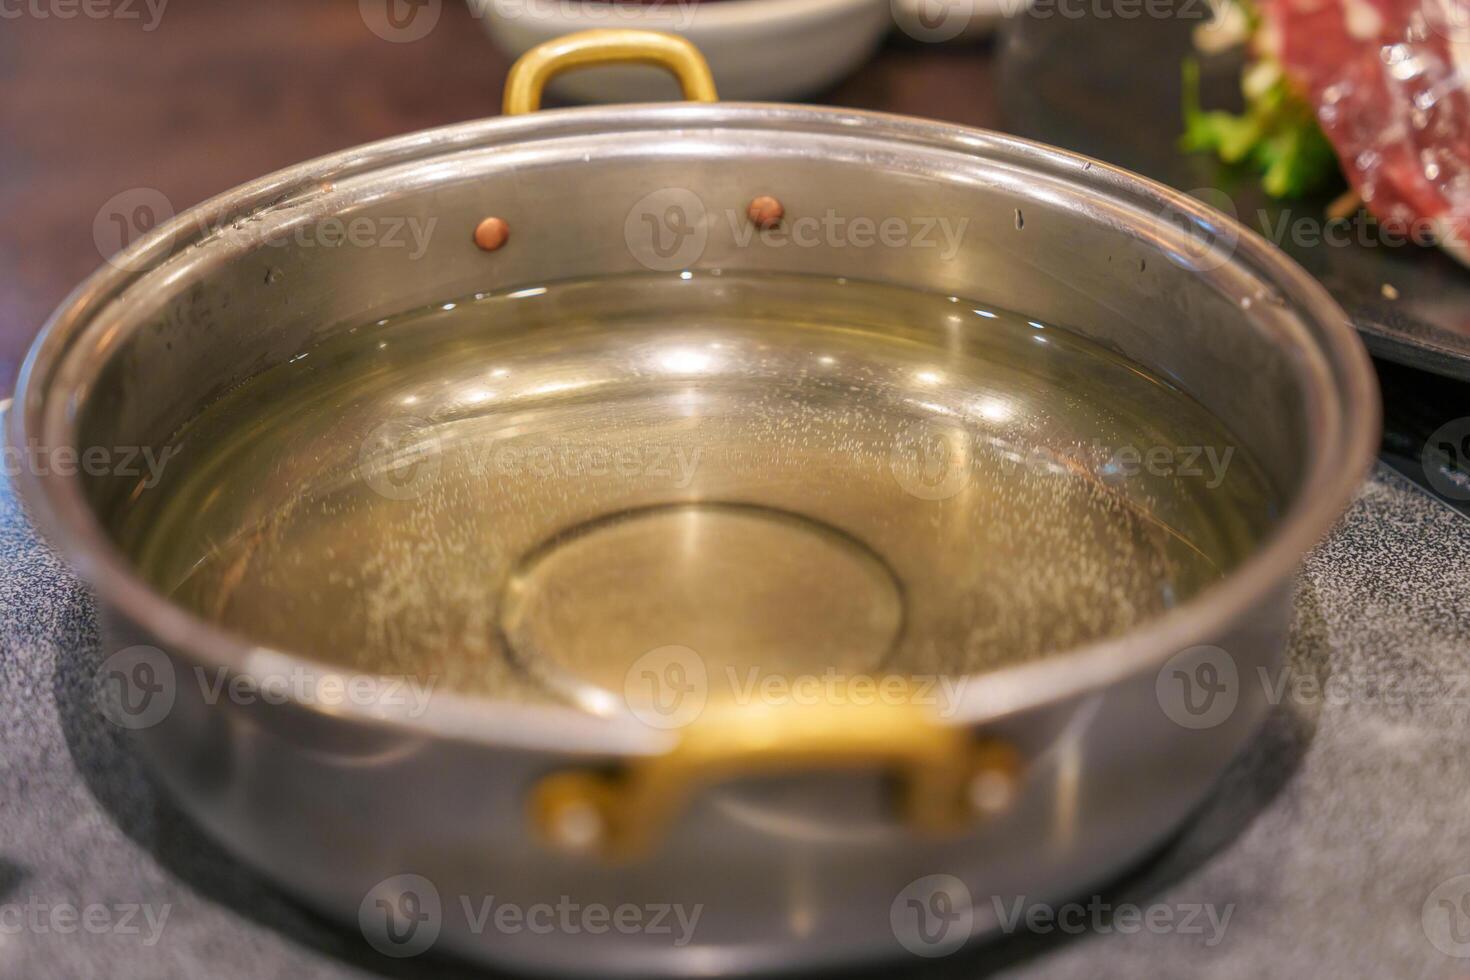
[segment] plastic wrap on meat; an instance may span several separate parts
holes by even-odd
[[[1267,0],[1262,9],[1266,23],[1262,40],[1296,86],[1310,99],[1348,179],[1388,234],[1439,245],[1470,266],[1470,0]]]

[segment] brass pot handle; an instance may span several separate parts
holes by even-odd
[[[878,704],[770,705],[711,708],[685,729],[675,747],[665,754],[634,759],[613,770],[578,768],[551,773],[534,786],[530,800],[530,819],[540,839],[553,850],[592,855],[613,864],[631,861],[648,853],[697,790],[742,776],[819,769],[873,769],[895,777],[901,819],[914,831],[929,835],[956,834],[974,825],[979,818],[1004,810],[1014,797],[1019,771],[1018,755],[1006,744],[978,738],[961,726],[941,724],[928,709],[912,702]]]
[[[705,103],[718,101],[712,73],[705,58],[692,43],[676,35],[653,31],[629,29],[596,29],[574,33],[542,43],[526,52],[515,62],[507,77],[503,107],[504,115],[528,114],[539,110],[546,84],[555,76],[575,68],[624,63],[644,64],[668,69],[679,81],[686,100]]]

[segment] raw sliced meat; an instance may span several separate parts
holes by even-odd
[[[1258,39],[1314,106],[1319,123],[1338,154],[1345,174],[1387,234],[1427,243],[1432,239],[1462,262],[1470,264],[1470,74],[1470,0],[1264,0],[1264,27]]]

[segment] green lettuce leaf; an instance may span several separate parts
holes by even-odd
[[[1267,72],[1267,84],[1243,84],[1246,110],[1239,114],[1202,108],[1200,97],[1200,68],[1197,59],[1187,58],[1182,66],[1184,131],[1179,142],[1182,149],[1189,152],[1213,152],[1225,163],[1247,165],[1261,173],[1265,192],[1277,198],[1300,197],[1341,182],[1340,172],[1333,149],[1317,123],[1309,105],[1292,91],[1282,71]]]

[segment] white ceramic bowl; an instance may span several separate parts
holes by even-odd
[[[646,6],[572,0],[468,0],[473,11],[497,46],[513,57],[542,42],[579,30],[620,27],[659,30],[679,34],[695,44],[709,61],[722,99],[737,101],[784,100],[808,95],[844,78],[870,57],[893,23],[890,0],[725,0],[717,3],[668,0]],[[660,69],[637,67],[609,67],[576,71],[558,79],[550,86],[557,97],[583,102],[609,103],[662,101],[679,97],[676,83]]]
[[[922,42],[934,43],[974,41],[992,34],[1005,19],[1023,15],[1032,6],[1032,0],[891,0],[892,14],[899,28],[906,34]]]

